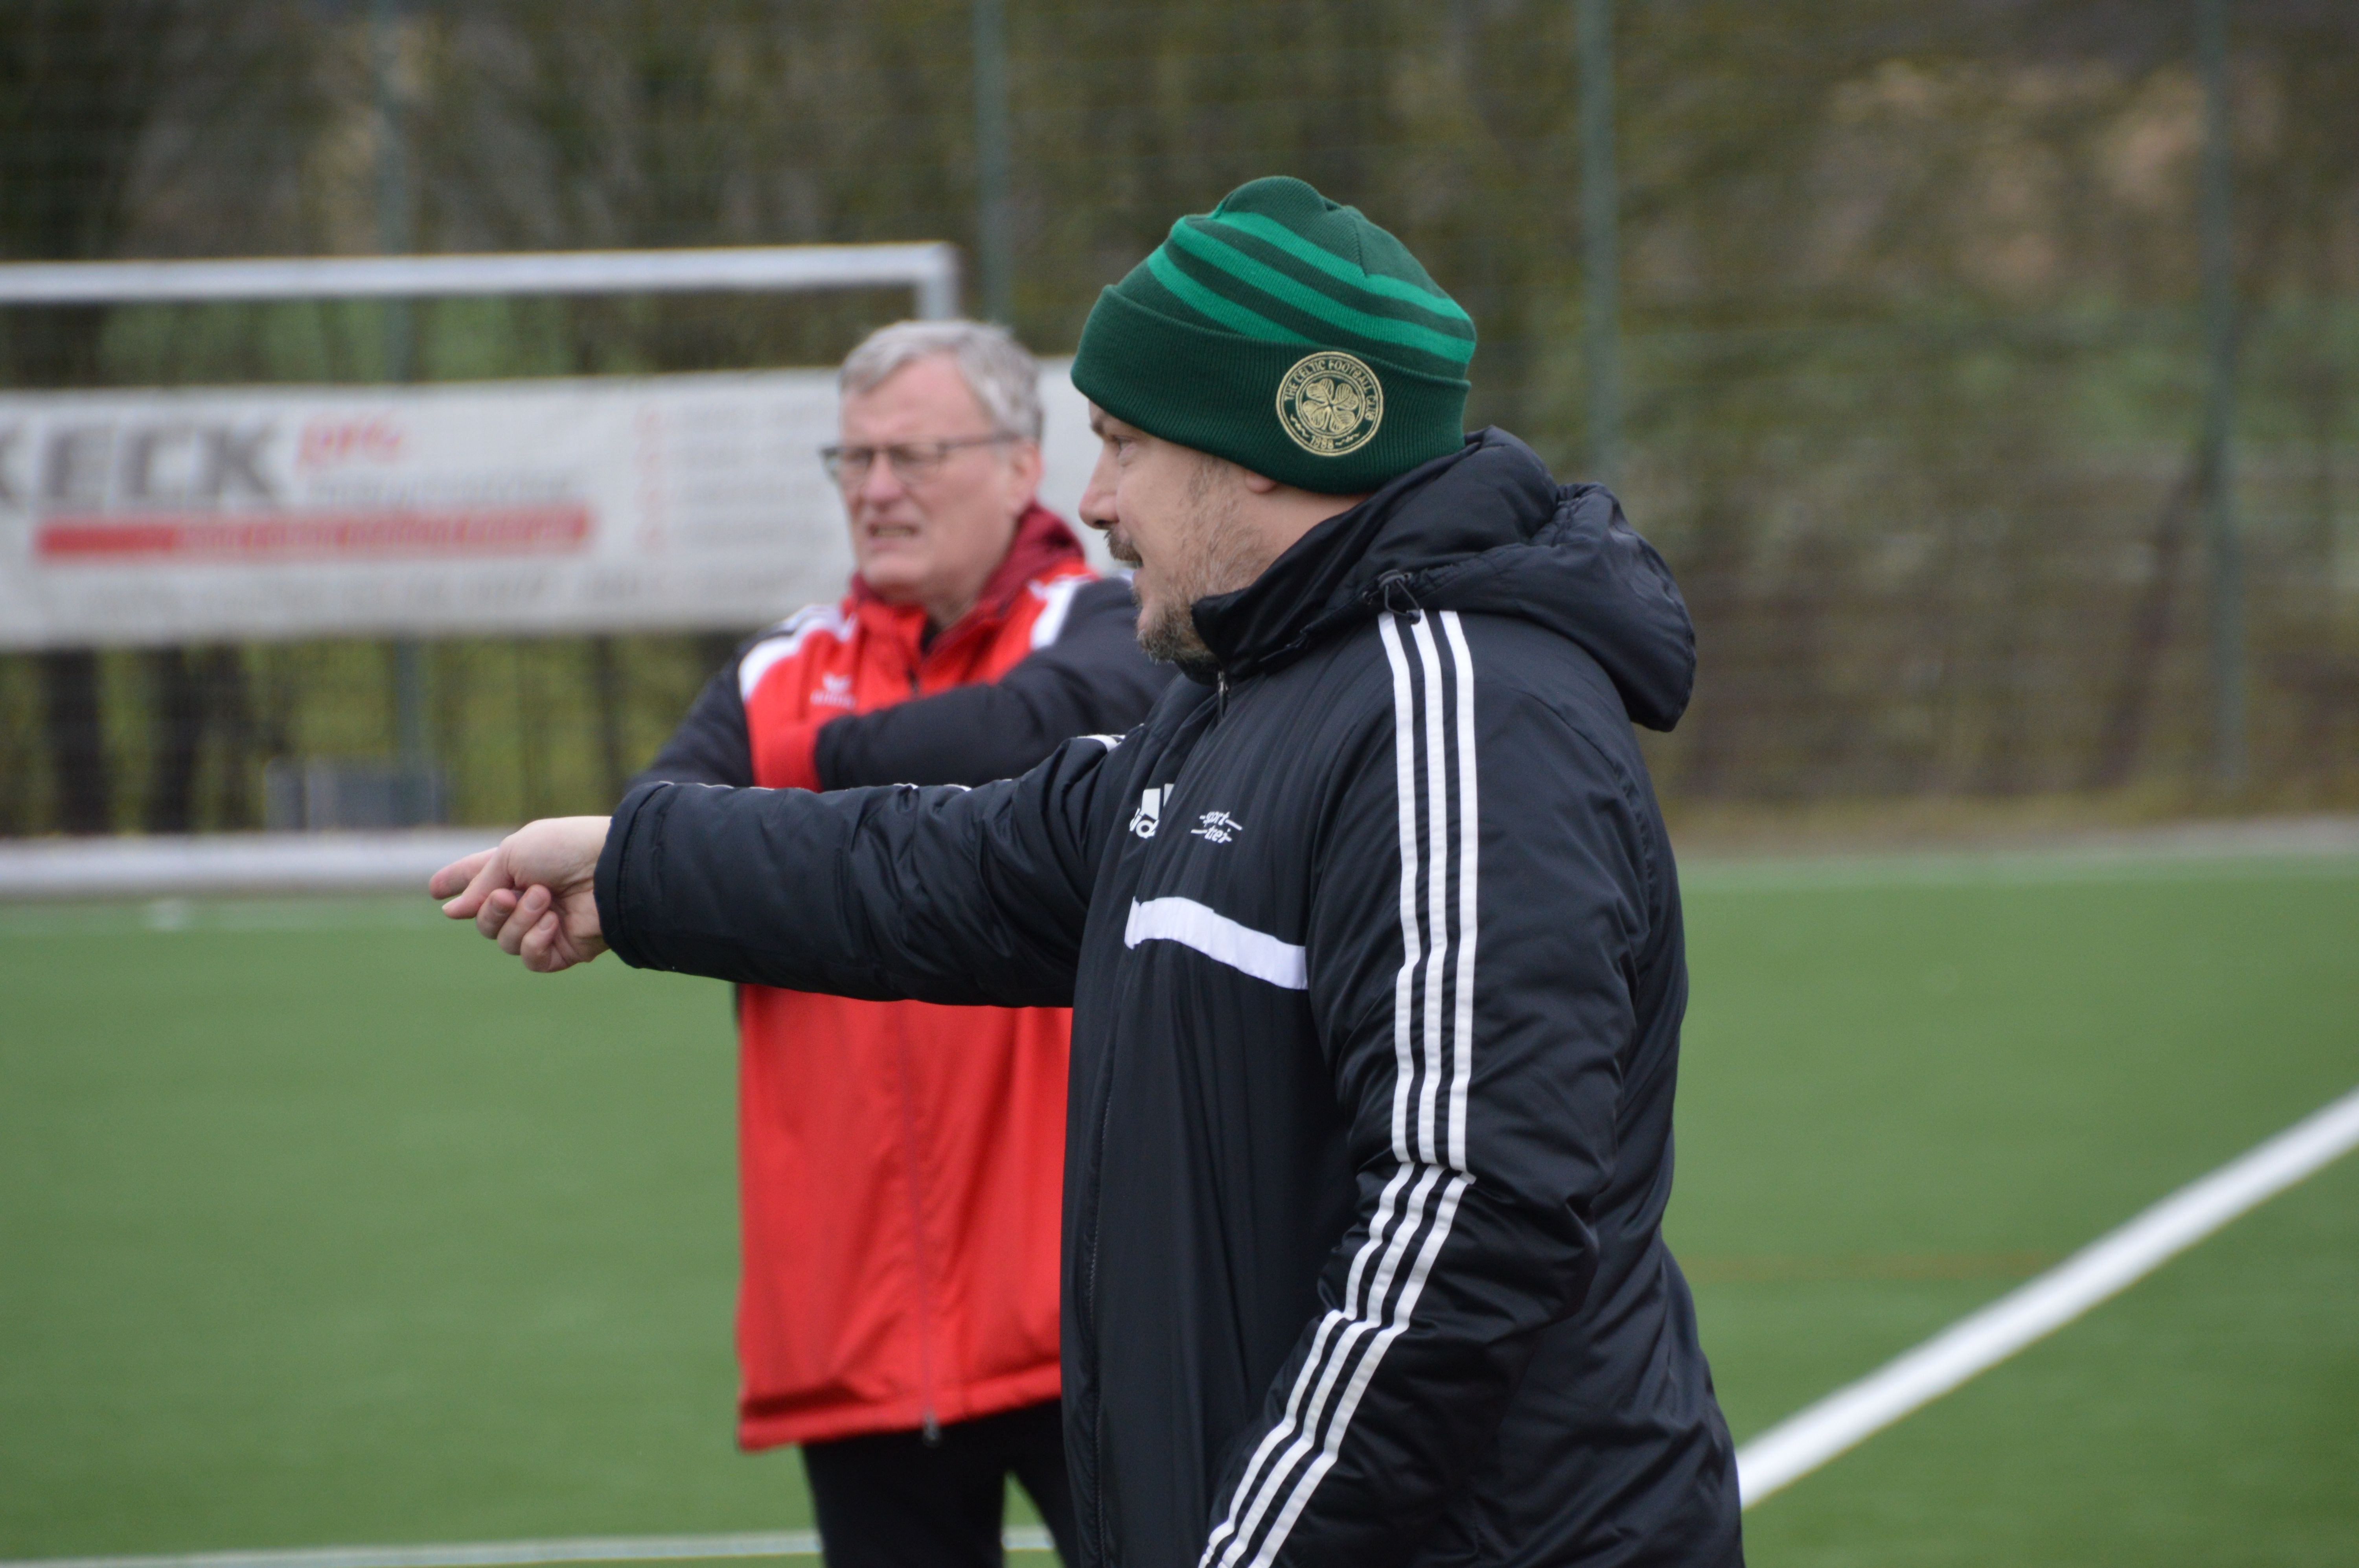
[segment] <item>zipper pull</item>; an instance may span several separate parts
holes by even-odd
[[[942,1434],[940,1425],[934,1412],[929,1409],[924,1413],[921,1435],[924,1445],[929,1448],[937,1448],[940,1445]]]
[[[1422,619],[1423,611],[1408,585],[1408,575],[1406,571],[1395,570],[1382,575],[1374,585],[1373,597],[1389,612]]]

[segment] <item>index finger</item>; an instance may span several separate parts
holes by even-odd
[[[431,897],[448,900],[462,892],[489,859],[497,852],[497,845],[467,856],[440,869],[430,877],[427,890]]]

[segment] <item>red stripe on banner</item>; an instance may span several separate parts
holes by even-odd
[[[44,559],[101,561],[158,557],[236,559],[279,557],[491,556],[560,553],[583,548],[592,528],[589,509],[581,503],[518,507],[285,514],[226,517],[216,514],[158,514],[54,517],[41,524],[35,537],[35,554]]]

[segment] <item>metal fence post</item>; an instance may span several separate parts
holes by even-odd
[[[1012,321],[1012,243],[1009,207],[1009,136],[1006,40],[1004,0],[973,0],[973,77],[978,212],[977,246],[983,312],[986,319],[1006,325]]]
[[[1610,486],[1618,482],[1622,458],[1622,397],[1619,345],[1618,195],[1614,150],[1613,12],[1611,0],[1577,0],[1577,32],[1580,56],[1583,263],[1583,339],[1592,467],[1597,478]]]
[[[399,80],[403,0],[372,0],[370,18],[376,107],[377,227],[380,252],[387,255],[406,254],[414,247],[413,210],[409,184],[408,131]],[[413,821],[428,821],[438,814],[429,776],[433,763],[427,730],[425,656],[421,643],[414,637],[397,638],[392,648],[396,750],[401,774],[399,812]],[[412,380],[415,359],[415,335],[411,299],[396,294],[383,300],[384,380],[397,384]]]
[[[387,255],[407,254],[414,245],[406,124],[399,79],[403,0],[371,0],[371,35],[376,118],[375,151],[377,236],[379,252]],[[390,296],[385,301],[382,320],[386,381],[397,383],[409,380],[413,372],[414,347],[410,300],[405,296]]]
[[[2206,523],[2210,546],[2210,622],[2213,774],[2222,786],[2239,787],[2247,777],[2246,659],[2242,550],[2233,498],[2233,449],[2239,330],[2233,223],[2233,162],[2226,58],[2227,0],[2198,0],[2198,41],[2206,107],[2201,209],[2203,311],[2210,369],[2202,433]]]

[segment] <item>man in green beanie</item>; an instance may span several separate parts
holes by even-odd
[[[968,791],[906,786],[822,795],[647,785],[606,818],[539,822],[435,879],[448,909],[542,970],[616,950],[629,963],[818,992],[1074,1010],[1067,1132],[1061,1348],[1068,1445],[1084,1561],[1130,1568],[1247,1568],[1288,1564],[1739,1564],[1736,1472],[1681,1276],[1661,1239],[1685,970],[1676,871],[1631,724],[1669,729],[1689,695],[1693,636],[1669,573],[1597,485],[1561,485],[1510,435],[1460,432],[1473,325],[1392,235],[1295,179],[1262,179],[1190,219],[1093,310],[1073,372],[1104,446],[1082,511],[1135,566],[1142,643],[1186,673],[1129,735],[1078,737],[1026,776]]]

